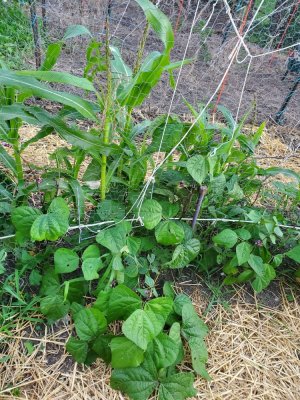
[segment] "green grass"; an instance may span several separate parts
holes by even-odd
[[[27,60],[33,53],[33,44],[32,33],[29,19],[27,15],[23,13],[19,5],[15,4],[10,4],[10,5],[0,2],[0,61],[2,60],[9,68],[16,69],[23,67]]]

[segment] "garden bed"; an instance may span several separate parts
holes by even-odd
[[[195,385],[198,393],[195,399],[218,400],[238,400],[242,399],[273,400],[297,400],[300,386],[300,362],[299,358],[300,322],[299,293],[286,285],[279,285],[279,301],[271,307],[261,304],[265,300],[260,297],[252,297],[242,288],[238,289],[228,303],[224,301],[211,307],[209,313],[205,315],[210,298],[205,294],[203,283],[192,284],[187,281],[178,286],[178,290],[187,289],[192,290],[193,303],[199,313],[207,323],[210,329],[207,341],[209,356],[208,371],[212,378],[211,383],[198,378]],[[125,398],[121,393],[113,391],[109,386],[110,370],[104,363],[98,361],[90,367],[79,366],[65,351],[65,342],[73,330],[67,319],[52,326],[46,326],[39,324],[40,330],[29,322],[19,321],[14,329],[8,334],[1,333],[2,357],[7,356],[7,362],[0,363],[0,399],[61,400],[85,400],[89,399],[124,400]]]

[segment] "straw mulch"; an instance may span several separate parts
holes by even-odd
[[[300,374],[299,346],[300,342],[300,312],[299,303],[296,298],[288,302],[282,289],[283,300],[280,308],[272,309],[260,306],[254,297],[253,305],[243,300],[242,290],[238,292],[230,307],[225,308],[220,304],[214,307],[205,318],[210,330],[207,342],[209,353],[208,370],[213,379],[209,383],[199,378],[196,383],[198,394],[195,399],[218,400],[299,400]],[[14,338],[10,340],[2,333],[0,345],[6,344],[5,354],[11,356],[6,363],[0,363],[0,399],[59,400],[125,400],[125,396],[109,388],[110,370],[100,360],[90,368],[83,368],[72,361],[64,351],[64,344],[72,329],[67,324],[58,328],[48,327],[42,336],[38,337],[29,322],[15,328]],[[198,289],[193,293],[193,300],[201,316],[207,305],[207,300]],[[24,346],[29,340],[34,346],[34,351],[30,356]]]

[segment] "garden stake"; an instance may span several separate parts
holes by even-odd
[[[275,117],[275,122],[279,124],[282,124],[283,122],[283,115],[285,111],[285,110],[294,94],[295,94],[298,86],[300,82],[300,74],[296,79],[292,88],[286,98],[280,109],[277,113]]]
[[[200,186],[199,191],[199,195],[198,199],[195,213],[193,218],[192,225],[192,229],[195,230],[195,228],[199,214],[202,204],[202,203],[207,192],[207,187],[205,186]]]

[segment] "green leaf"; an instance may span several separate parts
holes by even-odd
[[[184,358],[184,349],[182,344],[181,335],[181,327],[179,322],[174,322],[171,327],[169,333],[170,338],[176,343],[176,347],[178,350],[178,354],[174,364],[179,364]]]
[[[16,230],[24,234],[29,234],[30,232],[31,227],[36,218],[41,215],[41,211],[37,209],[31,207],[25,206],[21,206],[14,209],[13,209],[11,217],[13,225],[15,226]]]
[[[187,170],[194,180],[200,185],[202,184],[206,177],[208,173],[207,167],[206,164],[206,160],[203,156],[199,155],[197,155],[188,159],[187,164]]]
[[[40,306],[41,313],[47,316],[48,320],[53,321],[63,318],[68,312],[70,306],[68,301],[65,302],[63,296],[59,295],[50,295],[41,299]]]
[[[153,351],[152,356],[157,369],[166,368],[174,364],[175,364],[179,351],[180,347],[178,347],[175,341],[170,337],[164,333],[160,333],[153,341]]]
[[[63,39],[64,41],[75,37],[82,36],[88,36],[92,37],[92,35],[91,33],[85,26],[81,25],[70,25],[66,30],[65,35],[64,33]]]
[[[132,71],[129,66],[125,63],[118,48],[114,46],[110,46],[111,55],[113,56],[113,60],[111,60],[112,73],[115,81],[115,79],[117,79],[121,81],[121,82],[128,81],[132,78]]]
[[[243,243],[239,243],[236,247],[236,252],[238,263],[239,267],[240,266],[245,263],[248,262],[252,249],[252,247],[249,243],[245,242],[241,242]]]
[[[141,158],[137,160],[133,159],[131,160],[129,172],[129,184],[131,189],[137,189],[142,182],[143,182],[147,172],[147,158]]]
[[[103,246],[109,249],[113,254],[117,254],[122,252],[122,250],[126,247],[127,241],[127,236],[130,232],[132,228],[131,224],[127,221],[125,221],[116,225],[116,226],[99,232],[96,237],[96,241]]]
[[[121,391],[125,393],[133,400],[146,400],[151,395],[158,383],[157,380],[157,372],[154,364],[152,359],[150,355],[146,353],[144,362],[140,366],[136,368],[132,368],[118,369],[113,370],[110,382],[112,388]]]
[[[226,248],[230,248],[234,247],[238,240],[238,236],[237,235],[233,230],[229,229],[224,229],[224,230],[220,232],[220,233],[213,237],[213,242],[218,245],[222,246]]]
[[[250,266],[255,272],[257,275],[262,277],[264,274],[264,266],[262,258],[253,254],[251,254],[249,258],[248,262]]]
[[[68,205],[64,199],[60,197],[56,197],[51,203],[48,210],[48,213],[53,213],[57,215],[59,215],[63,218],[69,218],[70,212]]]
[[[118,285],[116,288],[112,289],[111,293],[108,300],[107,307],[107,319],[109,323],[116,320],[123,320],[128,318],[133,312],[142,307],[142,301],[138,295],[125,285]]]
[[[146,58],[143,63],[140,69],[130,83],[124,86],[122,86],[120,90],[119,89],[117,98],[120,105],[130,107],[128,108],[133,108],[141,105],[159,81],[163,72],[164,68],[168,63],[169,56],[167,56],[158,52],[151,52]]]
[[[190,303],[185,303],[182,308],[182,331],[186,339],[189,340],[194,337],[203,339],[208,333],[208,329],[206,325],[199,317],[192,304]]]
[[[86,359],[88,351],[88,345],[86,341],[79,340],[73,337],[70,337],[70,338],[66,344],[66,349],[72,356],[75,360],[75,361],[79,363],[83,363]]]
[[[102,201],[98,204],[96,212],[100,219],[100,221],[112,221],[110,220],[117,222],[121,220],[125,217],[125,208],[123,204],[119,202],[111,200],[105,200],[103,201]]]
[[[104,266],[100,258],[98,257],[96,258],[88,258],[83,261],[82,265],[82,269],[83,275],[85,280],[90,281],[96,279],[100,278],[99,277],[98,271],[102,269]]]
[[[199,253],[201,248],[200,243],[198,239],[191,239],[176,247],[172,256],[172,260],[165,265],[169,266],[171,268],[182,268],[186,266],[192,261],[196,258]]]
[[[41,83],[37,80],[31,77],[20,76],[15,72],[10,71],[0,70],[0,85],[3,85],[17,89],[24,93],[50,100],[51,101],[60,103],[71,107],[78,111],[83,116],[97,122],[97,118],[91,105],[88,101],[83,100],[81,97],[71,94],[63,92],[59,92]]]
[[[44,273],[42,277],[42,282],[40,290],[40,295],[45,296],[54,295],[59,293],[60,289],[60,282],[58,274],[56,274],[53,268],[48,268]]]
[[[15,176],[17,176],[17,172],[15,160],[8,154],[4,147],[3,147],[0,142],[0,161],[5,167],[9,169],[11,173]]]
[[[111,364],[112,368],[122,368],[137,367],[143,362],[144,358],[144,352],[138,347],[130,340],[125,337],[117,337],[112,339],[110,346],[111,347],[112,357]]]
[[[72,250],[67,248],[60,248],[54,252],[54,258],[55,272],[63,274],[64,273],[70,273],[74,271],[78,268],[79,264],[79,258],[77,254]]]
[[[170,313],[172,312],[173,308],[173,300],[169,297],[160,297],[151,300],[146,303],[145,306],[144,310],[147,311],[152,311],[157,317],[162,319],[162,323],[165,323]]]
[[[92,83],[88,79],[79,77],[66,72],[50,71],[45,71],[24,70],[20,71],[16,71],[17,75],[22,76],[30,76],[35,78],[39,80],[54,83],[60,83],[77,87],[84,90],[89,91],[95,92],[95,89]]]
[[[267,264],[263,264],[263,270],[264,268],[263,274],[259,275],[257,275],[253,282],[251,284],[252,288],[258,293],[265,289],[276,276],[276,273],[274,269],[271,265]]]
[[[271,168],[263,169],[259,169],[258,171],[258,175],[268,176],[272,176],[280,174],[290,177],[294,178],[297,182],[300,182],[300,175],[294,171],[289,169],[278,167],[269,167]]]
[[[100,256],[100,252],[99,247],[95,244],[91,244],[93,245],[89,245],[84,251],[82,255],[82,260],[84,261],[90,258],[99,258]]]
[[[286,253],[285,254],[291,259],[298,263],[300,263],[300,244],[290,250]]]
[[[107,324],[106,320],[103,314],[99,310],[93,309],[84,309],[75,314],[75,329],[78,336],[81,340],[88,341],[95,339],[99,333],[105,332]]]
[[[176,222],[172,221],[168,220],[170,221],[163,221],[158,224],[155,229],[155,236],[158,243],[166,246],[178,244],[182,242],[184,238],[184,231],[182,227],[178,224]]]
[[[145,200],[141,207],[140,214],[141,217],[145,228],[150,230],[154,228],[161,221],[162,215],[162,208],[160,204],[155,200],[151,199],[146,199],[148,200]]]
[[[198,374],[207,380],[211,380],[210,376],[206,370],[205,365],[208,359],[208,354],[207,350],[206,345],[203,339],[198,337],[194,337],[189,340],[189,346],[191,350],[191,355],[193,368],[197,374]]]
[[[148,21],[152,28],[156,33],[163,43],[165,47],[166,51],[170,52],[174,45],[174,36],[171,23],[165,14],[158,9],[151,1],[147,0],[135,0],[140,6],[143,10]]]
[[[105,145],[99,137],[87,132],[81,131],[76,127],[67,125],[59,116],[53,116],[49,113],[44,110],[35,108],[31,111],[39,121],[44,124],[52,127],[59,135],[63,139],[74,146],[79,147],[84,150],[89,150],[91,153],[93,149],[101,154],[109,155],[111,153],[119,153],[120,149],[115,145]]]
[[[167,201],[163,201],[159,204],[161,204],[162,210],[162,216],[165,218],[174,218],[178,214],[180,210],[180,206],[179,203],[171,203]]]
[[[184,132],[184,125],[177,118],[169,116],[167,117],[163,115],[159,117],[152,122],[152,126],[150,126],[150,133],[152,130],[152,141],[150,145],[147,149],[147,154],[153,153],[159,151],[164,152],[168,152],[175,147],[182,137]]]
[[[181,372],[167,377],[161,380],[161,383],[159,389],[158,396],[158,400],[183,400],[189,397],[194,397],[197,393],[193,386],[194,379],[194,375],[191,373]]]
[[[139,347],[144,350],[146,350],[148,345],[162,330],[164,325],[161,319],[158,319],[152,311],[137,310],[123,323],[122,330],[125,336]]]
[[[60,215],[54,213],[50,213],[45,215],[39,216],[34,222],[31,228],[30,232],[32,240],[40,241],[44,240],[55,241],[62,236],[68,231],[69,225],[67,218],[61,218]]]
[[[111,361],[111,356],[112,358],[110,344],[113,337],[115,336],[111,335],[99,335],[93,343],[92,349],[96,352],[98,356],[100,356],[108,365]]]
[[[49,71],[53,68],[57,61],[61,53],[62,47],[62,43],[60,42],[56,42],[58,43],[51,43],[47,48],[45,57],[42,66],[40,67],[40,71]]]
[[[246,241],[251,239],[251,234],[248,230],[244,228],[239,228],[241,229],[236,229],[235,231],[239,237],[241,239]]]
[[[13,104],[9,105],[1,106],[0,111],[0,120],[7,121],[17,118],[19,118],[23,121],[33,125],[39,125],[39,121],[23,108],[25,107],[21,104]]]

